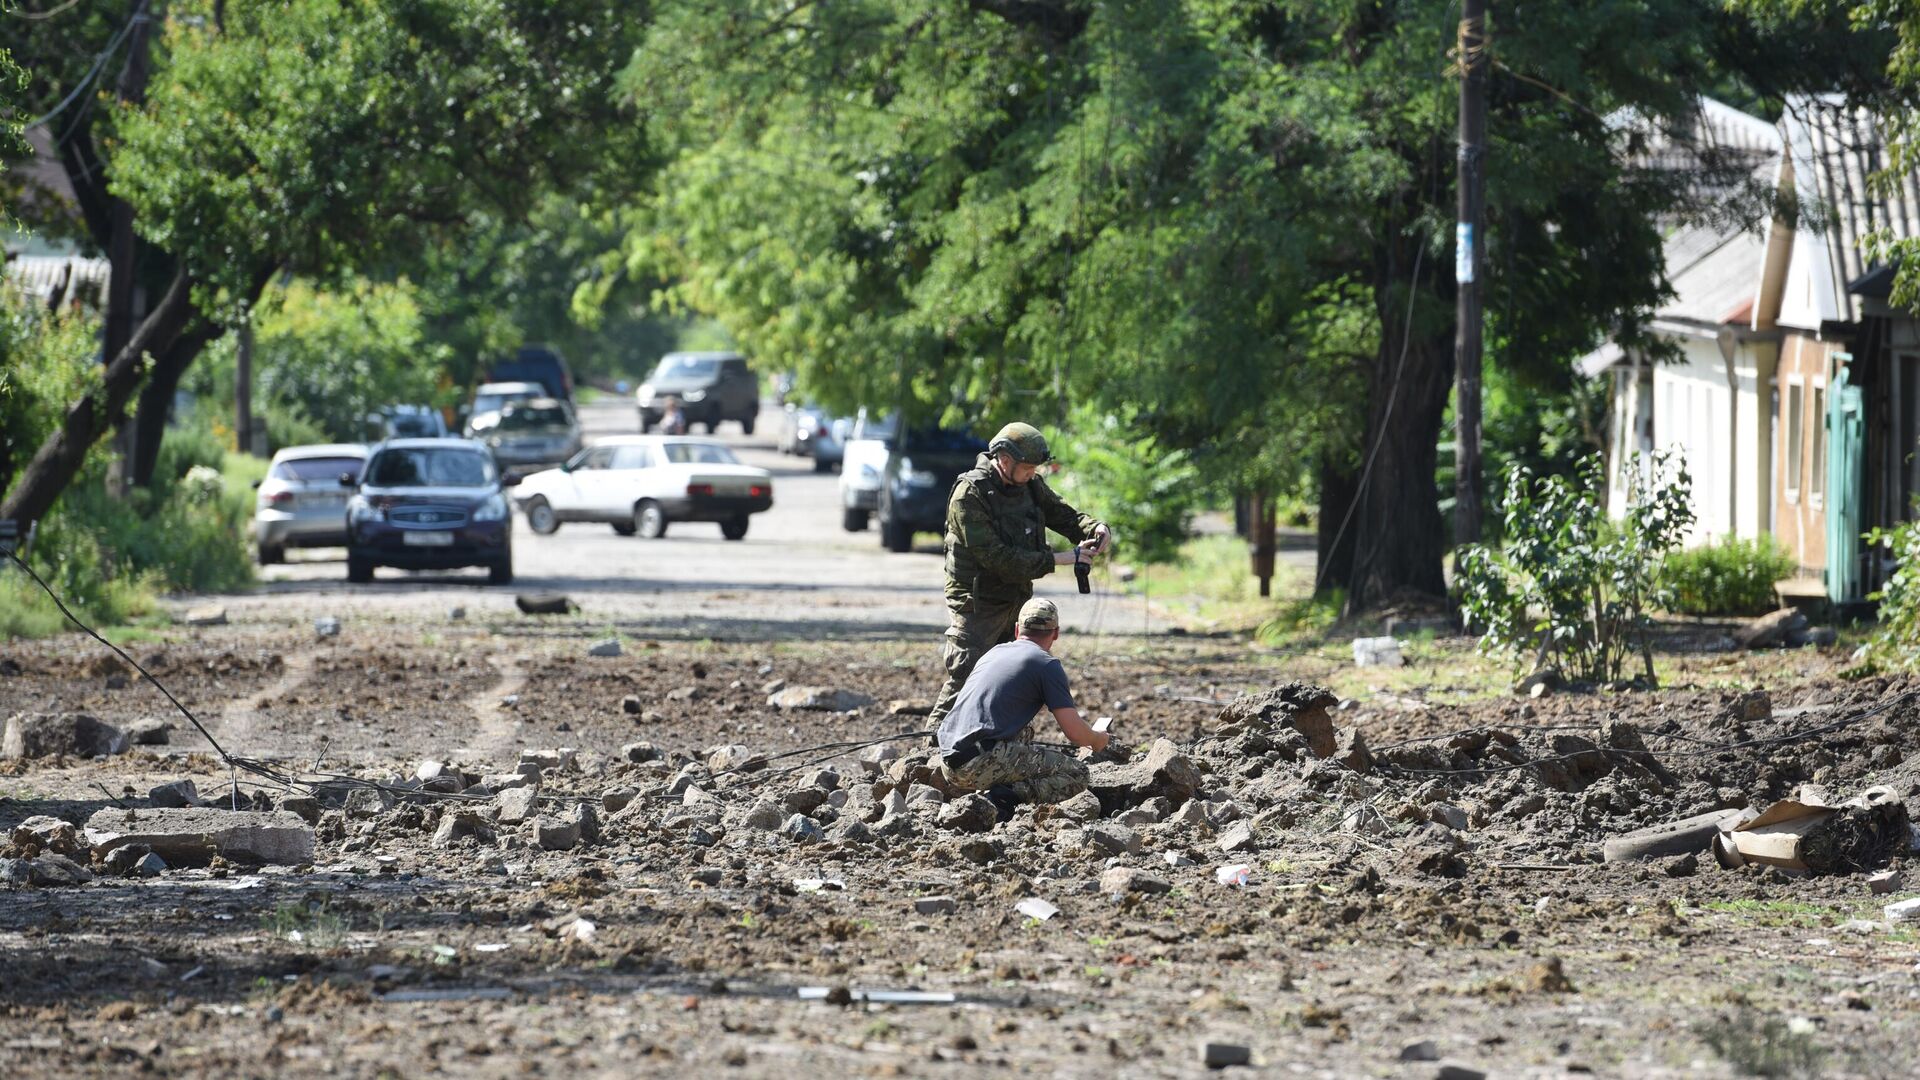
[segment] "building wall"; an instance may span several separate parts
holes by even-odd
[[[1833,353],[1844,351],[1844,343],[1820,341],[1808,332],[1789,329],[1782,344],[1776,384],[1774,475],[1774,533],[1808,576],[1819,576],[1826,566],[1826,520],[1824,496],[1825,406]]]
[[[1766,532],[1772,523],[1772,419],[1761,398],[1774,366],[1775,345],[1768,342],[1741,342],[1735,355],[1736,394],[1729,390],[1725,360],[1715,340],[1691,335],[1676,340],[1684,355],[1680,363],[1656,365],[1652,377],[1653,447],[1675,453],[1683,459],[1692,480],[1692,501],[1696,519],[1687,541],[1697,545],[1730,535],[1753,537]]]

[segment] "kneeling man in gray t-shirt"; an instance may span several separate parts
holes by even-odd
[[[1020,609],[1015,641],[995,646],[980,657],[937,731],[945,778],[956,788],[986,792],[1005,821],[1018,803],[1057,803],[1087,789],[1088,773],[1081,761],[1057,751],[1030,745],[1030,725],[1041,708],[1049,709],[1070,743],[1098,751],[1108,746],[1108,734],[1095,731],[1079,716],[1062,663],[1050,653],[1060,634],[1058,612],[1051,601],[1034,597]]]

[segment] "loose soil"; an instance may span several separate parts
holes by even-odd
[[[693,778],[712,804],[663,796],[675,774],[731,743],[768,757],[917,730],[924,721],[889,704],[931,699],[939,678],[933,641],[625,641],[621,657],[586,656],[599,630],[584,619],[477,625],[358,624],[319,642],[305,625],[210,627],[132,650],[232,750],[301,773],[319,770],[402,783],[429,757],[477,778],[513,769],[521,751],[578,748],[577,761],[543,777],[547,813],[581,800],[600,807],[600,838],[568,851],[542,851],[530,823],[433,847],[443,816],[493,806],[418,796],[386,810],[324,812],[313,866],[171,869],[157,877],[0,893],[0,1071],[9,1076],[158,1075],[972,1075],[1011,1070],[1083,1077],[1197,1075],[1203,1041],[1248,1045],[1256,1070],[1279,1074],[1433,1077],[1452,1064],[1496,1075],[1911,1075],[1920,1069],[1920,947],[1904,924],[1887,924],[1863,874],[1794,879],[1775,869],[1720,870],[1709,857],[1604,865],[1597,847],[1608,835],[1720,807],[1766,803],[1813,781],[1842,796],[1882,782],[1915,799],[1920,682],[1838,679],[1842,654],[1680,654],[1671,688],[1518,698],[1353,690],[1331,713],[1348,763],[1313,758],[1289,730],[1219,723],[1222,704],[1300,678],[1333,683],[1323,658],[1279,655],[1219,637],[1114,638],[1061,650],[1085,711],[1113,717],[1136,756],[1166,737],[1199,768],[1201,813],[1158,804],[1127,820],[1140,850],[1113,855],[1090,841],[1095,822],[1029,809],[984,833],[943,824],[933,801],[881,818],[886,788],[910,766],[867,759],[914,743],[779,757],[764,771]],[[213,793],[235,778],[201,737],[184,729],[170,743],[107,759],[0,763],[0,838],[33,814],[80,821],[104,806],[145,804],[150,786],[184,777]],[[0,711],[83,711],[116,724],[170,713],[156,689],[100,661],[91,641],[0,644]],[[777,711],[766,702],[773,681],[857,691],[875,702],[852,712]],[[745,821],[757,800],[813,815],[825,839],[807,843]],[[1162,878],[1169,891],[1108,896],[1099,883],[1112,866]],[[852,990],[950,992],[951,1004],[869,1004]],[[1246,886],[1217,884],[1216,867],[1250,863]],[[1251,825],[1252,851],[1219,849],[1235,825]],[[1059,907],[1047,922],[1014,910],[1031,896]],[[621,748],[644,740],[661,759],[630,762]],[[607,792],[640,794],[625,811],[606,810]],[[952,912],[915,910],[926,897],[949,897]],[[1434,824],[1457,808],[1465,829]]]

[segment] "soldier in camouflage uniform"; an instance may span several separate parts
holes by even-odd
[[[1057,803],[1087,789],[1089,772],[1081,761],[1053,749],[1031,745],[1032,723],[1039,709],[1047,708],[1071,743],[1098,751],[1106,747],[1109,736],[1088,726],[1075,706],[1062,663],[1050,653],[1060,634],[1058,611],[1050,600],[1037,598],[1028,600],[1017,612],[1017,639],[986,651],[937,732],[945,779],[957,789],[985,792],[1004,821],[1019,803]]]
[[[1016,612],[1033,593],[1032,580],[1053,572],[1056,565],[1069,565],[1105,552],[1113,539],[1109,526],[1067,505],[1036,473],[1052,456],[1040,431],[1025,423],[1010,423],[996,435],[973,469],[960,475],[951,491],[946,518],[946,597],[952,621],[944,636],[942,657],[948,676],[930,714],[929,725],[935,727],[946,717],[979,657],[996,645],[1013,640]],[[1046,536],[1048,528],[1072,541],[1075,547],[1058,553],[1049,549]]]

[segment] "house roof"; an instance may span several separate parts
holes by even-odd
[[[1920,236],[1920,176],[1910,170],[1884,186],[1874,177],[1889,165],[1884,125],[1867,110],[1850,105],[1840,95],[1797,95],[1788,98],[1783,122],[1801,216],[1798,239],[1811,241],[1795,252],[1796,272],[1806,276],[1806,309],[1795,314],[1799,322],[1855,322],[1860,316],[1859,299],[1849,286],[1856,281],[1875,282],[1878,265],[1868,260],[1867,239],[1883,230],[1898,240]]]

